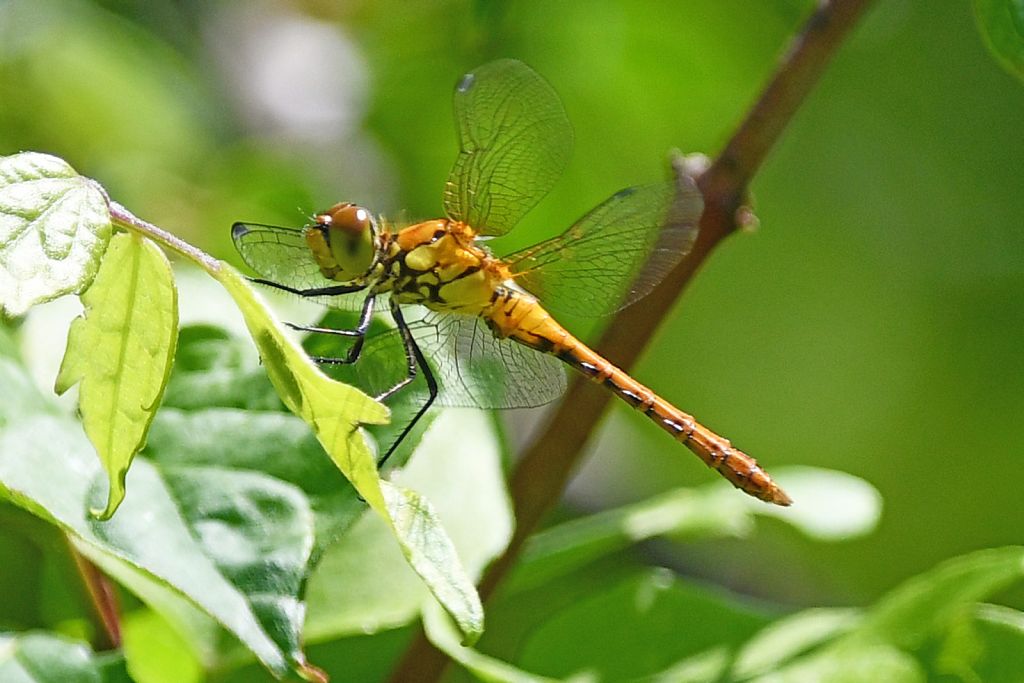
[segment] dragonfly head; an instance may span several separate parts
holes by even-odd
[[[350,203],[339,203],[315,217],[315,224],[307,229],[307,238],[313,248],[314,255],[323,273],[332,279],[340,281],[352,281],[368,274],[379,259],[377,243],[377,228],[371,213],[366,209]]]

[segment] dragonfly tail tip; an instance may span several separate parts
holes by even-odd
[[[769,502],[784,507],[790,506],[793,502],[792,498],[780,488],[776,486],[771,491],[769,495],[766,499]]]

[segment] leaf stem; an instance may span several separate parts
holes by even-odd
[[[152,224],[137,217],[122,205],[108,198],[108,204],[110,215],[114,223],[121,227],[125,228],[147,237],[167,248],[195,262],[210,274],[215,276],[221,268],[220,262],[208,254],[168,232]]]
[[[648,341],[714,248],[737,229],[749,183],[809,92],[814,88],[832,57],[872,0],[822,0],[787,50],[762,93],[710,167],[696,179],[706,201],[700,232],[693,250],[639,306],[628,307],[616,315],[595,348],[626,371],[635,363]],[[512,475],[510,486],[516,522],[514,535],[504,554],[490,566],[479,587],[481,596],[486,602],[515,564],[525,544],[548,511],[556,504],[583,454],[583,449],[612,396],[581,377],[573,382],[540,435],[527,450]],[[421,629],[390,679],[394,683],[416,680],[424,683],[439,680],[448,662],[447,656],[433,647]]]
[[[114,584],[99,568],[77,550],[70,538],[65,537],[70,554],[73,559],[97,618],[99,627],[93,644],[98,651],[121,648],[120,609]]]

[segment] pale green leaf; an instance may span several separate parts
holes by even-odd
[[[85,430],[96,450],[108,476],[109,490],[105,507],[92,512],[105,520],[113,514],[125,496],[125,477],[133,457],[145,444],[147,434],[169,376],[177,335],[177,297],[169,264],[162,251],[150,241],[136,235],[122,233],[112,238],[106,255],[93,283],[81,297],[86,311],[72,323],[66,352],[56,383],[56,392],[61,393],[80,381],[79,406]]]
[[[234,299],[242,313],[269,376],[285,405],[310,425],[325,450],[371,508],[384,517],[393,531],[409,563],[463,630],[465,639],[470,642],[479,637],[483,626],[483,609],[473,585],[458,559],[451,542],[430,506],[416,493],[380,480],[374,457],[359,429],[360,425],[385,423],[389,415],[387,408],[357,389],[332,380],[320,372],[296,344],[283,335],[267,309],[240,275],[227,264],[222,264],[215,275]]]
[[[11,316],[20,315],[33,305],[85,289],[94,277],[111,233],[111,226],[104,195],[93,182],[80,176],[63,160],[45,154],[23,153],[0,158],[0,313]]]
[[[182,638],[159,613],[148,609],[140,609],[125,615],[122,619],[122,645],[130,674],[136,683],[200,683],[203,679],[200,662],[190,654],[188,645]]]
[[[756,508],[745,505],[741,498],[715,484],[697,489],[675,489],[634,504],[600,512],[560,524],[537,534],[529,540],[510,582],[510,587],[515,590],[528,589],[570,572],[599,558],[656,536],[669,534],[686,538],[742,537],[752,532]]]
[[[1008,71],[1019,78],[1024,79],[1024,0],[974,0],[975,15],[984,40],[998,62]]]
[[[53,634],[45,633],[0,633],[0,681],[8,683],[112,683],[116,680],[126,680],[122,670],[121,675],[102,663],[84,643],[75,642]]]
[[[512,581],[516,589],[534,586],[603,556],[655,536],[668,535],[678,538],[746,537],[753,531],[756,515],[777,517],[814,538],[825,541],[846,539],[867,533],[876,526],[881,510],[881,497],[870,484],[848,474],[815,468],[791,467],[778,469],[777,477],[798,502],[789,508],[765,505],[760,501],[736,495],[734,489],[719,481],[696,489],[676,489],[637,503],[568,522],[539,533],[529,541]]]
[[[776,669],[786,662],[853,628],[861,618],[861,611],[849,608],[816,608],[802,611],[778,620],[765,628],[743,646],[733,665],[732,672],[736,678],[744,679]]]
[[[825,652],[798,660],[793,664],[773,673],[769,673],[751,680],[757,683],[857,683],[873,682],[898,683],[924,683],[926,677],[922,668],[913,657],[897,648],[880,644],[832,648]]]
[[[868,482],[847,473],[819,468],[794,466],[780,468],[776,477],[796,502],[789,507],[765,506],[749,498],[743,500],[758,514],[775,517],[795,527],[811,538],[821,541],[835,541],[846,540],[867,534],[875,529],[881,517],[883,502],[880,493]]]
[[[710,649],[704,652],[687,658],[648,678],[646,683],[719,683],[727,669],[732,655],[727,647],[723,646]]]
[[[12,358],[0,353],[0,387],[4,387],[0,394],[0,430],[10,423],[29,416],[56,412],[54,405],[42,394],[22,367]]]
[[[429,502],[414,491],[382,480],[381,485],[390,519],[403,552],[411,567],[420,576],[436,598],[455,620],[464,635],[464,643],[471,644],[483,634],[483,607],[473,584],[463,569],[454,546]]]

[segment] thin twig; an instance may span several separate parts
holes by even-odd
[[[595,348],[625,370],[630,368],[699,268],[720,241],[737,229],[737,220],[749,183],[797,110],[818,81],[830,59],[872,0],[828,0],[821,2],[787,51],[767,86],[718,157],[697,180],[706,202],[699,237],[691,252],[641,304],[623,310],[613,320]],[[585,379],[574,380],[541,434],[523,456],[513,474],[510,484],[516,523],[513,539],[503,555],[490,567],[479,588],[482,599],[487,600],[514,565],[526,540],[531,536],[546,513],[555,505],[581,458],[584,447],[610,400],[610,392],[600,390]],[[392,683],[412,681],[427,683],[438,680],[449,660],[431,645],[421,630],[391,677]]]

